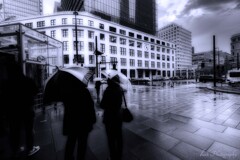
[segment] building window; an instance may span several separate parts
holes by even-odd
[[[129,55],[133,57],[134,56],[135,56],[134,50],[132,49],[129,50]]]
[[[120,30],[120,34],[125,35],[126,35],[126,31],[121,29]]]
[[[158,40],[155,42],[158,44],[160,44],[160,41]]]
[[[33,23],[25,23],[25,27],[26,26],[30,28],[33,28]]]
[[[122,55],[126,55],[126,48],[120,47],[120,54]]]
[[[56,34],[56,32],[57,31],[54,30],[50,31],[50,36],[53,38],[55,38]]]
[[[142,60],[138,60],[138,67],[142,67]]]
[[[149,61],[145,61],[145,67],[149,67]]]
[[[142,36],[137,34],[137,38],[140,39],[142,39]]]
[[[151,45],[151,50],[154,51],[155,50],[155,46],[153,45]]]
[[[37,27],[44,27],[45,25],[45,21],[38,21],[37,23]]]
[[[174,56],[172,56],[172,61],[174,61]]]
[[[115,46],[110,46],[110,54],[117,54],[117,47]]]
[[[67,18],[62,18],[62,22],[63,26],[65,24],[67,24]]]
[[[68,29],[62,29],[62,37],[68,37]]]
[[[151,61],[151,68],[155,68],[155,62],[153,61]]]
[[[81,51],[84,49],[84,45],[82,44],[85,42],[81,41],[78,41],[78,50],[82,50]],[[76,41],[73,41],[73,49],[76,50]]]
[[[102,63],[106,63],[106,57],[105,56],[101,56],[101,61]]]
[[[101,33],[100,34],[100,40],[105,40],[105,35]]]
[[[64,55],[64,64],[69,64],[69,55]]]
[[[120,44],[125,45],[126,43],[126,39],[122,38],[120,38]]]
[[[135,60],[134,59],[130,59],[129,62],[130,66],[135,66]]]
[[[129,31],[129,36],[132,37],[134,37],[134,33],[130,32]]]
[[[77,24],[78,25],[83,25],[83,19],[77,19],[73,18],[72,21],[75,26],[75,19]]]
[[[167,68],[170,68],[170,63],[167,63]]]
[[[109,26],[109,31],[114,32],[116,32],[116,28],[111,26]]]
[[[135,47],[134,46],[134,41],[133,40],[129,40],[129,46]]]
[[[126,58],[121,58],[120,60],[121,66],[126,66],[126,60],[127,62]]]
[[[88,21],[88,26],[89,26],[93,27],[94,23],[93,21],[89,20]]]
[[[104,29],[104,24],[100,23],[99,22],[99,27],[100,29]]]
[[[89,55],[89,64],[94,64],[95,63],[94,58],[96,56],[92,55]]]
[[[160,47],[156,47],[156,49],[159,53],[160,51]]]
[[[147,52],[145,52],[144,56],[145,54],[145,58],[149,58],[149,53]]]
[[[157,60],[160,60],[160,54],[157,54]]]
[[[138,50],[137,52],[137,56],[140,57],[142,57],[142,51]]]
[[[165,55],[162,55],[162,60],[165,60]]]
[[[144,36],[144,40],[147,41],[149,40],[149,38]]]
[[[171,50],[167,49],[167,53],[170,53],[170,51]]]
[[[94,51],[94,43],[93,42],[89,42],[88,45],[89,51]]]
[[[155,54],[153,53],[151,53],[151,59],[155,59]]]
[[[52,26],[56,25],[56,21],[57,20],[53,19],[51,20],[50,21],[50,25]]]
[[[162,48],[162,52],[165,53],[165,48]]]
[[[137,42],[137,48],[142,48],[142,43],[141,42]]]
[[[116,43],[117,39],[115,36],[111,36],[110,34],[109,38],[110,42],[115,43]]]
[[[157,68],[160,68],[160,62],[157,62]]]
[[[110,57],[110,62],[113,63],[117,63],[117,58],[115,57]]]
[[[170,61],[170,56],[167,56],[167,61]]]
[[[63,51],[67,51],[68,49],[68,41],[63,41]]]
[[[88,31],[88,38],[90,39],[94,39],[94,32],[92,31]]]
[[[162,42],[162,45],[165,46],[165,42]]]
[[[101,42],[100,47],[100,51],[103,53],[105,53],[105,44],[102,44]]]
[[[165,68],[165,63],[163,61],[162,66],[162,68]]]
[[[155,41],[155,40],[151,38],[151,40],[150,40],[153,44]]]

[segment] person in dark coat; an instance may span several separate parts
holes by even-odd
[[[9,122],[11,144],[14,156],[17,156],[18,152],[21,151],[20,148],[21,145],[26,145],[26,152],[29,157],[34,154],[41,148],[38,146],[34,146],[34,132],[33,134],[34,118],[35,114],[33,106],[34,104],[34,97],[37,93],[37,87],[33,80],[26,76],[22,73],[21,68],[18,64],[12,62],[8,68],[8,81],[5,82],[4,89],[4,104],[6,108],[7,118]],[[25,130],[25,144],[20,144],[21,140],[21,130]]]
[[[64,106],[63,132],[63,134],[67,136],[67,140],[65,148],[65,160],[73,160],[74,158],[74,153],[76,142],[78,146],[77,151],[77,158],[78,160],[82,160],[84,159],[87,146],[87,142],[89,133],[92,129],[93,125],[96,121],[95,109],[94,108],[94,103],[90,94],[89,90],[82,84],[72,76],[67,76],[69,77],[64,78],[66,82],[71,82],[64,85],[62,89],[64,90],[62,97]]]
[[[106,132],[108,140],[108,144],[110,153],[110,156],[111,160],[120,160],[122,156],[122,121],[120,111],[121,111],[122,99],[122,90],[119,84],[119,77],[115,76],[111,79],[107,79],[108,86],[104,92],[103,97],[101,101],[100,106],[104,111],[103,118],[103,122],[105,125]]]
[[[100,91],[101,81],[99,80],[98,79],[95,83],[95,87],[97,95],[97,102],[99,102],[99,97]]]

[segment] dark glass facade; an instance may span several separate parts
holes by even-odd
[[[83,0],[62,0],[61,3],[61,7],[60,11],[85,11],[101,17],[102,18],[111,21],[116,22],[122,25],[136,29],[144,32],[147,33],[155,35],[156,30],[157,26],[156,19],[157,21],[156,8],[156,4],[155,0],[93,0],[84,0],[84,4],[82,8],[80,8]]]

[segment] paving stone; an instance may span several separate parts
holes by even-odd
[[[240,139],[237,137],[224,133],[218,132],[211,130],[203,128],[199,129],[196,133],[196,134],[209,138],[218,142],[223,143],[236,148],[240,149]]]
[[[178,129],[176,130],[174,130],[171,134],[171,136],[180,140],[184,142],[194,146],[201,149],[206,150],[212,145],[214,141],[205,137],[200,136],[192,133],[188,132]]]
[[[142,123],[143,124],[149,127],[162,132],[165,133],[167,133],[176,129],[176,126],[168,125],[166,123],[151,119],[148,120]]]
[[[238,121],[231,119],[226,120],[223,124],[223,125],[235,128],[236,126],[237,128],[237,124],[238,125],[240,121]]]
[[[226,127],[221,125],[215,124],[208,122],[206,122],[201,120],[195,119],[193,119],[189,121],[189,125],[190,124],[194,126],[202,127],[210,129],[215,131],[222,132],[226,129]]]
[[[187,144],[183,142],[182,142],[178,144],[173,148],[169,151],[169,152],[175,155],[181,159],[188,160],[219,160],[223,159],[210,153],[195,147],[191,145]]]
[[[240,159],[240,150],[236,148],[230,146],[217,142],[215,142],[207,151],[213,154],[214,155],[221,157],[228,160],[235,160]]]
[[[239,138],[240,138],[240,130],[238,129],[233,128],[229,127],[224,131],[224,133],[235,136]]]
[[[139,133],[140,136],[149,141],[166,150],[168,150],[176,145],[179,141],[179,140],[168,135],[152,129],[149,129]]]
[[[162,149],[151,143],[145,143],[143,144],[138,146],[132,150],[132,152],[138,159],[145,160],[180,160],[179,158],[168,152]]]

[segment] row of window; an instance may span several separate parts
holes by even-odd
[[[149,42],[156,43],[156,44],[170,47],[170,45],[169,43],[161,42],[160,41],[153,38],[151,38],[147,36],[143,36],[139,34],[134,33],[129,31],[127,35],[127,31],[123,29],[119,29],[119,31],[118,33],[122,35],[131,37],[135,38]],[[77,25],[83,25],[83,19],[76,18],[72,18],[72,23],[74,26],[76,22]],[[41,27],[45,27],[45,21],[38,21],[37,24],[37,28]],[[108,31],[115,33],[117,33],[117,28],[110,25]],[[62,18],[61,21],[62,21],[62,25],[64,25],[68,24],[68,19],[66,18]],[[56,19],[51,19],[50,21],[50,25],[53,26],[57,25],[56,24]],[[93,27],[94,27],[94,21],[90,20],[88,20],[88,26]],[[103,30],[105,29],[105,25],[103,23],[99,23],[99,28]],[[31,28],[33,27],[33,23],[26,23],[25,25]],[[173,43],[172,46],[173,48]]]
[[[159,60],[161,59],[161,55],[160,54],[150,53],[146,51],[144,53],[144,58],[148,58],[151,57],[151,59],[155,59]],[[84,49],[84,42],[82,41],[78,41],[77,45],[76,47],[76,45],[76,41],[73,41],[73,49],[76,50],[76,48],[77,47],[78,50],[83,51]],[[88,42],[88,50],[91,51],[95,51],[95,46],[94,42]],[[117,54],[117,47],[115,46],[110,46],[109,51],[110,54]],[[127,55],[127,49],[123,47],[120,47],[120,55],[125,56]],[[69,47],[68,42],[69,41],[63,41],[63,50],[66,51],[67,51]],[[105,44],[100,43],[100,51],[103,53],[105,53]],[[134,57],[135,57],[135,50],[133,49],[129,49],[129,56]],[[170,61],[170,56],[168,55],[162,55],[162,60],[165,60]],[[143,58],[143,52],[139,50],[137,50],[137,57],[141,58],[142,56]],[[172,56],[172,61],[174,61],[174,56]]]
[[[137,67],[149,67],[153,68],[157,67],[158,68],[166,68],[170,69],[170,63],[168,63],[162,62],[162,67],[160,62],[149,61],[137,60],[133,59],[129,59],[129,66],[134,67],[136,66],[135,61],[137,62]],[[120,65],[123,66],[127,66],[127,58],[120,58]],[[95,55],[89,55],[89,64],[95,64]],[[64,55],[64,62],[65,64],[69,64],[69,55]],[[78,57],[79,63],[84,63],[84,60],[83,55],[79,55],[79,59]],[[113,63],[117,63],[117,58],[115,57],[110,57],[110,62]],[[106,63],[106,58],[105,56],[101,56],[101,62],[102,64]],[[73,63],[77,62],[76,61],[76,55],[74,55]],[[174,68],[174,63],[172,63],[172,68]],[[143,66],[143,62],[144,62],[144,66]]]

